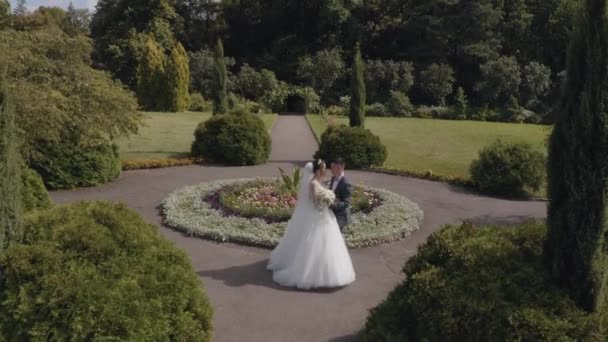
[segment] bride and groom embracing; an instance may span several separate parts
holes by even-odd
[[[283,286],[294,287],[306,290],[314,288],[330,288],[346,286],[355,280],[355,274],[350,256],[341,232],[351,221],[352,186],[344,176],[345,163],[341,158],[331,162],[331,172],[333,176],[328,189],[323,185],[326,171],[326,163],[320,159],[316,159],[312,162],[307,163],[303,170],[295,208],[285,233],[278,245],[271,254],[267,268],[273,272],[273,280]]]

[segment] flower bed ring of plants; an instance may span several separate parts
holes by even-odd
[[[219,242],[228,242],[259,247],[272,248],[277,245],[287,226],[288,221],[273,222],[260,218],[228,215],[207,199],[222,189],[258,182],[275,182],[276,178],[247,178],[245,179],[222,180],[185,187],[170,194],[162,203],[162,211],[166,225],[189,235]],[[418,229],[424,214],[417,204],[395,193],[381,189],[359,186],[362,190],[372,193],[379,197],[380,203],[370,211],[361,211],[353,213],[353,223],[345,229],[344,235],[347,246],[351,248],[367,247],[404,239],[412,232]]]

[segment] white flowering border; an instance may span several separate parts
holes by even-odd
[[[261,219],[230,216],[226,216],[202,199],[226,186],[247,183],[259,180],[277,180],[273,178],[247,178],[245,179],[223,180],[185,187],[170,194],[162,203],[162,211],[166,225],[190,235],[221,242],[230,242],[259,247],[272,248],[277,245],[287,226],[287,222],[275,223],[270,224]],[[418,229],[423,217],[423,212],[417,204],[395,193],[381,189],[363,187],[363,189],[374,192],[380,196],[383,203],[367,214],[361,212],[353,214],[353,224],[347,227],[344,233],[345,240],[348,247],[353,248],[366,247],[399,240],[406,238],[412,232]]]

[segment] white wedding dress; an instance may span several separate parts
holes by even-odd
[[[330,288],[346,286],[355,280],[355,274],[349,253],[334,215],[328,208],[315,205],[315,198],[319,198],[319,193],[323,191],[330,191],[317,182],[313,180],[312,163],[308,163],[304,169],[296,206],[285,233],[278,245],[271,254],[267,268],[273,272],[273,280],[282,286],[295,287],[306,290],[314,288]]]

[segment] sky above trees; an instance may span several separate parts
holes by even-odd
[[[27,3],[27,7],[31,9],[35,9],[41,6],[56,6],[60,7],[67,8],[70,2],[72,1],[76,8],[87,8],[93,11],[98,0],[28,0]],[[17,0],[8,0],[11,4],[11,8],[14,8],[16,6]]]

